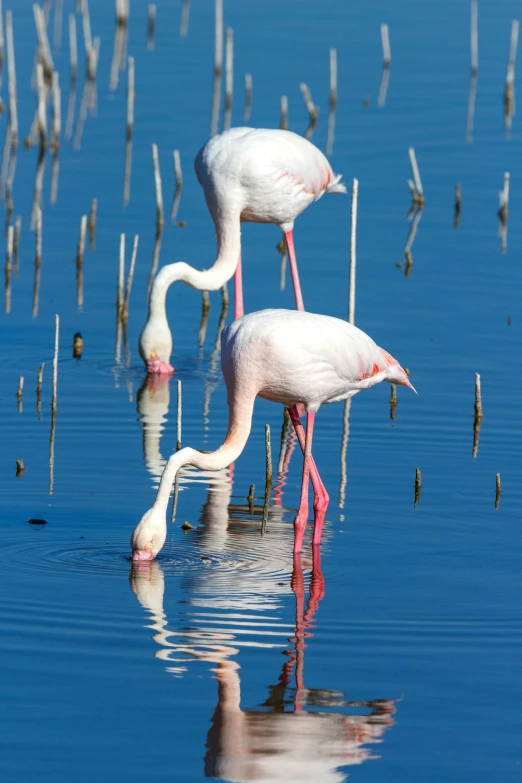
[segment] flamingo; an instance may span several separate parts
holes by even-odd
[[[149,297],[148,317],[139,338],[139,351],[149,373],[171,373],[175,371],[170,363],[172,338],[166,314],[166,297],[169,286],[176,281],[181,281],[199,290],[218,290],[235,274],[235,319],[244,315],[241,260],[241,222],[275,223],[283,230],[286,239],[297,308],[304,311],[293,240],[293,228],[296,217],[325,193],[346,193],[346,187],[341,181],[341,175],[335,175],[327,159],[317,147],[297,134],[284,130],[241,127],[228,130],[210,139],[198,153],[195,160],[195,170],[215,226],[218,253],[215,262],[208,270],[200,271],[181,261],[164,266],[154,280]]]
[[[300,502],[294,524],[294,553],[300,553],[308,515],[308,487],[310,478],[314,492],[314,522],[313,545],[319,544],[329,498],[312,458],[312,441],[316,413],[321,405],[345,399],[384,380],[414,389],[401,365],[365,333],[349,323],[333,317],[298,311],[269,309],[246,315],[236,320],[221,333],[222,368],[228,393],[229,413],[228,430],[223,444],[214,452],[203,453],[189,447],[181,449],[170,457],[163,472],[154,504],[143,516],[131,536],[132,559],[152,560],[165,544],[167,532],[166,513],[173,482],[177,472],[183,465],[191,465],[201,470],[220,470],[236,460],[244,449],[250,433],[254,404],[256,396],[283,404],[288,408],[304,457]],[[306,435],[297,409],[298,403],[303,404],[306,414]]]

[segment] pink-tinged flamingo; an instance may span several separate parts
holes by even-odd
[[[140,335],[139,350],[148,372],[171,373],[175,370],[171,365],[172,337],[166,314],[166,297],[169,286],[176,281],[181,281],[199,290],[218,290],[235,274],[235,319],[244,315],[241,258],[241,222],[274,223],[282,229],[286,239],[297,308],[304,311],[293,240],[294,221],[309,205],[327,193],[346,193],[346,187],[341,181],[341,175],[335,175],[327,159],[317,147],[297,134],[285,130],[241,128],[231,129],[210,139],[195,157],[195,169],[215,226],[218,253],[214,264],[208,270],[200,271],[183,262],[166,265],[158,273],[151,288],[147,320]]]
[[[205,453],[185,447],[170,457],[163,472],[154,505],[144,515],[131,536],[133,559],[153,559],[164,545],[167,533],[166,514],[173,481],[179,469],[186,464],[204,470],[219,470],[234,462],[243,451],[250,433],[254,403],[257,396],[286,405],[289,410],[304,456],[300,504],[294,523],[294,553],[300,553],[308,515],[308,485],[311,478],[315,497],[313,544],[319,544],[329,497],[316,468],[312,455],[312,440],[316,413],[321,405],[345,399],[384,380],[413,388],[405,372],[395,359],[376,345],[370,337],[353,325],[336,318],[299,311],[279,310],[264,310],[241,317],[226,328],[221,335],[222,367],[228,393],[229,415],[228,432],[222,445],[215,452]],[[306,413],[306,435],[303,429],[296,406],[303,403]]]

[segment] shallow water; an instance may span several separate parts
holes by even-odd
[[[274,464],[278,463],[282,418],[280,407],[258,400],[250,442],[233,469],[212,476],[187,469],[180,478],[176,517],[158,562],[137,568],[128,561],[130,532],[152,500],[161,470],[176,441],[176,379],[183,383],[183,444],[213,450],[226,432],[227,408],[215,344],[221,308],[220,294],[213,294],[204,345],[198,347],[202,296],[180,284],[168,293],[177,375],[169,381],[146,383],[137,350],[155,244],[155,210],[150,144],[158,143],[167,213],[174,191],[172,149],[179,148],[185,178],[176,222],[168,220],[161,237],[159,265],[181,259],[206,269],[216,256],[213,229],[191,161],[209,134],[214,28],[211,4],[191,8],[187,37],[179,37],[180,3],[157,2],[155,49],[147,50],[145,8],[132,3],[127,50],[136,60],[136,98],[130,203],[123,207],[126,72],[109,90],[114,29],[113,4],[90,0],[92,31],[101,37],[96,112],[87,115],[80,140],[77,127],[83,84],[83,42],[72,138],[61,143],[57,200],[51,204],[52,158],[46,155],[43,185],[43,253],[37,314],[33,318],[34,234],[30,229],[37,151],[18,147],[11,222],[22,215],[19,272],[12,275],[10,311],[0,315],[0,392],[3,601],[0,606],[0,658],[4,684],[0,723],[2,780],[114,780],[343,781],[348,775],[361,780],[513,781],[520,775],[521,531],[521,309],[520,128],[517,114],[507,139],[502,102],[511,21],[520,11],[514,0],[479,2],[479,70],[472,135],[468,129],[469,3],[368,2],[353,8],[341,2],[225,3],[225,24],[235,29],[233,125],[243,123],[243,73],[253,73],[252,125],[278,126],[280,94],[289,96],[290,129],[303,134],[308,122],[298,85],[305,80],[322,110],[312,140],[325,150],[328,124],[328,48],[338,48],[339,94],[331,162],[347,181],[359,177],[356,323],[408,367],[419,396],[400,388],[393,421],[385,384],[354,398],[346,428],[342,403],[322,408],[317,420],[314,455],[331,497],[320,561],[313,570],[309,540],[299,564],[291,562],[292,520],[298,500],[301,461],[294,448],[288,471],[274,491],[265,537],[260,535],[264,473],[264,423],[271,423]],[[294,235],[307,309],[347,317],[350,197],[326,197],[300,217]],[[242,229],[246,310],[294,306],[290,280],[280,291],[279,233],[275,227],[247,225]],[[36,102],[30,85],[35,38],[31,2],[13,3],[20,131],[27,135]],[[128,328],[128,349],[115,361],[115,293],[120,232],[126,233],[128,267],[134,232],[140,237]],[[85,251],[83,309],[77,306],[75,258],[79,224],[93,197],[99,198],[95,247]],[[407,267],[404,252],[410,228],[407,149],[416,148],[426,197]],[[50,465],[50,397],[55,312],[61,319],[58,401],[52,469]],[[382,77],[379,23],[389,23],[393,62],[384,107],[377,106]],[[61,48],[52,47],[67,113],[69,55],[65,32],[71,2],[65,3]],[[512,172],[506,252],[502,254],[497,212],[504,171]],[[474,372],[481,372],[484,415],[473,459]],[[460,225],[453,228],[454,184],[463,186]],[[73,333],[80,331],[85,344],[81,360],[72,358]],[[45,361],[41,411],[37,412],[36,374]],[[414,508],[414,468],[422,470],[421,498]],[[20,373],[26,377],[21,411],[15,395]],[[502,494],[495,510],[495,473],[501,473]],[[257,485],[253,510],[245,500],[251,483]],[[26,464],[22,477],[14,477],[17,456]]]

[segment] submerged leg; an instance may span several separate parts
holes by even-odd
[[[301,311],[305,311],[301,290],[294,247],[293,236],[293,230],[285,232],[285,238],[288,250],[291,273],[297,309]]]
[[[310,471],[310,476],[314,492],[314,525],[313,544],[316,545],[320,543],[324,519],[329,502],[329,495],[321,479],[312,456],[311,458]],[[302,450],[304,454],[305,448],[305,433],[298,412],[296,405],[288,409],[288,410]]]
[[[308,493],[310,472],[312,459],[311,454],[315,413],[308,412],[307,415],[307,422],[302,479],[301,494],[299,508],[294,523],[294,553],[300,553],[308,516]]]
[[[244,315],[243,293],[242,278],[242,271],[241,256],[240,254],[234,277],[234,320]]]

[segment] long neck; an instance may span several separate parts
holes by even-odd
[[[182,466],[191,465],[201,470],[210,471],[220,470],[226,467],[236,460],[243,451],[250,433],[255,393],[242,400],[232,399],[229,404],[229,422],[227,435],[222,445],[214,452],[204,453],[189,447],[181,449],[170,457],[164,469],[153,508],[159,508],[166,512],[173,483],[177,473]]]
[[[184,262],[178,262],[164,266],[159,272],[154,280],[149,299],[149,309],[148,320],[161,318],[166,320],[165,302],[168,289],[173,282],[180,281],[198,290],[218,290],[232,277],[236,269],[241,250],[241,236],[239,215],[230,213],[219,218],[216,222],[216,235],[218,246],[218,254],[214,263],[210,269],[200,271]]]

